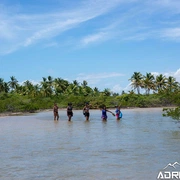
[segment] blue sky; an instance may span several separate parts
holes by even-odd
[[[81,83],[85,79],[90,87],[96,87],[100,90],[107,88],[114,92],[122,93],[120,92],[131,90],[128,79],[130,79],[134,72],[140,72],[144,75],[147,73],[162,74],[175,77],[180,83],[180,0],[79,0],[0,0],[0,77],[9,82],[11,76],[15,76],[19,83],[28,80],[34,83],[40,82],[43,77],[51,76],[55,78],[59,77],[70,82],[76,80]]]

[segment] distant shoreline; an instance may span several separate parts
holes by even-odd
[[[43,110],[39,110],[31,112],[4,112],[0,113],[0,117],[13,116],[20,116],[34,114],[34,113],[47,112],[52,111],[52,109],[45,109]],[[136,107],[132,107],[120,108],[124,110],[129,109],[137,109],[141,110],[148,109],[154,109],[163,108],[161,109],[166,108],[176,108],[176,106],[170,106],[166,107],[142,107],[144,108]],[[66,110],[66,108],[59,108],[59,111]],[[74,111],[78,110],[82,110],[80,109],[74,109]],[[107,108],[110,109],[116,109],[114,108]],[[99,110],[97,109],[90,109],[93,110]]]

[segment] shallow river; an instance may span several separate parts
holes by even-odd
[[[101,122],[101,112],[98,110],[90,110],[90,121],[86,122],[84,117],[82,111],[74,110],[74,115],[71,122],[67,121],[66,111],[62,109],[59,113],[61,118],[58,122],[53,120],[52,112],[44,112],[22,116],[0,117],[0,179],[3,180],[111,180],[138,179],[136,180],[156,179],[159,172],[169,163],[180,162],[180,124],[173,119],[162,116],[162,108],[152,108],[148,109],[128,109],[122,110],[123,114],[123,118],[119,121],[115,120],[115,117],[109,114],[107,122]]]

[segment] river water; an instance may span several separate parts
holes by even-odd
[[[180,124],[171,118],[162,116],[162,108],[151,108],[147,109],[123,109],[123,118],[119,121],[115,120],[115,117],[108,113],[108,119],[105,123],[101,119],[101,112],[98,110],[90,110],[90,121],[86,122],[81,110],[74,110],[74,115],[71,122],[67,122],[66,110],[59,111],[60,117],[59,121],[54,122],[52,112],[44,112],[21,116],[0,117],[0,179],[3,180],[111,180],[138,179],[136,180],[156,179],[159,172],[169,163],[180,162]]]

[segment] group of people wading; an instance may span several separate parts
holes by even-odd
[[[122,113],[120,109],[120,106],[117,106],[115,112],[116,113],[114,113],[106,108],[106,106],[104,106],[101,108],[100,109],[102,113],[102,116],[101,117],[103,121],[106,121],[107,119],[107,112],[111,113],[114,116],[116,116],[116,119],[119,120],[122,118]],[[86,103],[84,107],[83,108],[83,115],[85,116],[86,120],[87,121],[88,121],[90,116],[90,112],[89,111],[90,107],[89,103]],[[67,110],[68,121],[71,121],[71,119],[73,116],[73,110],[72,103],[68,103]],[[55,102],[53,109],[54,116],[54,120],[59,120],[59,118],[58,107],[56,103]]]

